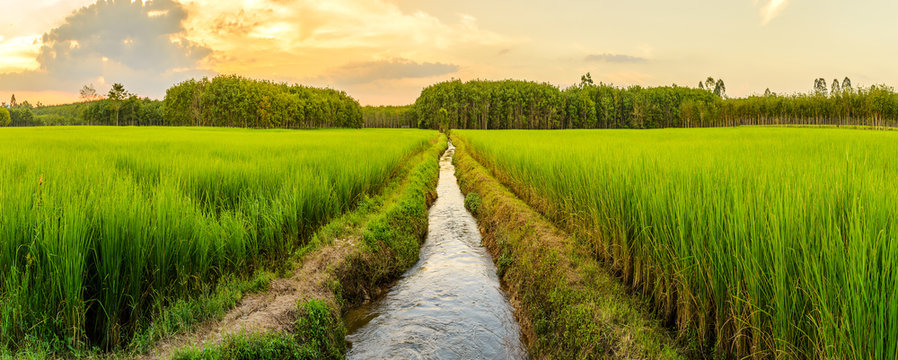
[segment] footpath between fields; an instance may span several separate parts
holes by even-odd
[[[447,146],[445,136],[432,141],[429,148],[411,157],[379,195],[363,200],[357,208],[319,229],[306,246],[291,257],[292,269],[283,277],[266,276],[249,282],[263,283],[257,286],[248,286],[249,293],[231,301],[233,307],[224,314],[196,325],[187,330],[160,336],[149,345],[137,349],[135,355],[145,358],[205,359],[341,359],[345,351],[345,328],[341,315],[348,309],[378,297],[389,284],[417,261],[420,247],[428,228],[428,208],[435,199],[435,189],[439,174],[438,159]]]

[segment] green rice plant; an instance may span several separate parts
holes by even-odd
[[[892,359],[898,357],[898,208],[898,133],[831,129],[743,128],[713,129],[531,131],[457,131],[456,135],[468,144],[472,153],[529,203],[559,225],[591,239],[586,246],[628,285],[648,296],[659,313],[684,333],[693,332],[705,340],[704,351],[725,357],[784,358]]]
[[[324,301],[319,300],[299,301],[297,307],[298,316],[294,332],[249,333],[245,332],[227,335],[223,342],[206,347],[199,346],[183,348],[176,351],[172,358],[179,360],[204,359],[291,360],[295,360],[342,359],[345,333],[338,312],[333,311]]]
[[[395,172],[405,157],[427,148],[437,133],[415,130],[319,130],[301,131],[194,128],[58,128],[2,129],[0,136],[0,224],[0,352],[14,350],[35,339],[70,348],[114,348],[127,342],[130,335],[167,303],[201,290],[229,273],[253,271],[255,266],[280,260],[302,245],[315,229],[378,191]]]

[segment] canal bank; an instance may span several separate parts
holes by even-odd
[[[374,302],[350,311],[345,318],[350,334],[346,337],[350,347],[347,354],[348,359],[389,358],[462,358],[517,359],[527,357],[521,341],[520,329],[513,315],[513,310],[501,287],[495,266],[489,253],[481,244],[481,237],[475,218],[465,209],[464,198],[458,185],[452,160],[454,148],[451,144],[440,160],[440,176],[437,188],[438,198],[429,211],[428,233],[417,264],[407,271],[384,297]]]

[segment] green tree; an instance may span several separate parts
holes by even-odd
[[[845,91],[851,92],[852,90],[852,84],[850,79],[847,76],[843,79],[841,88]]]
[[[11,121],[11,125],[16,126],[34,126],[39,124],[35,120],[33,113],[30,107],[26,106],[24,104],[14,108],[8,109],[10,115]]]
[[[80,98],[85,101],[90,101],[95,100],[98,96],[95,87],[91,84],[87,85],[84,85],[80,91]]]
[[[581,76],[580,88],[585,88],[589,86],[593,86],[594,82],[589,72],[588,71],[585,75]]]
[[[444,108],[440,108],[438,112],[438,121],[440,128],[440,130],[448,135],[450,131],[449,126],[450,128],[449,119],[449,112]]]
[[[719,79],[715,82],[714,87],[714,94],[723,99],[726,95],[726,88],[724,83],[722,79]]]
[[[814,93],[818,96],[827,96],[827,89],[826,80],[823,78],[817,78],[819,79],[815,79],[814,88]]]
[[[125,89],[123,85],[119,83],[115,83],[109,91],[107,97],[107,99],[111,101],[111,105],[115,112],[115,120],[116,126],[119,126],[119,115],[122,105],[123,101],[131,96]]]
[[[834,79],[831,86],[830,91],[831,96],[836,96],[836,95],[841,93],[840,83],[839,83],[838,79]]]
[[[358,102],[344,92],[330,89],[323,89],[248,79],[231,75],[222,75],[211,79],[189,80],[178,84],[168,89],[161,112],[165,121],[172,125],[247,127],[264,128],[335,127],[361,127],[363,123],[362,109]]]
[[[11,119],[10,112],[4,107],[0,107],[0,126],[7,126],[11,123]]]
[[[12,94],[10,102],[10,107],[16,107],[18,105],[17,102],[16,98],[14,94]]]
[[[716,82],[714,78],[710,76],[705,80],[705,90],[711,91],[715,88],[716,84]]]

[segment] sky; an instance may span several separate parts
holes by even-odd
[[[424,86],[449,79],[520,79],[551,83],[563,88],[579,82],[580,75],[590,72],[594,81],[623,86],[695,85],[709,76],[724,79],[730,98],[764,93],[810,92],[815,78],[851,78],[854,85],[898,84],[898,23],[893,19],[898,10],[898,2],[891,0],[555,0],[144,0],[0,0],[4,15],[0,21],[0,101],[7,102],[13,93],[19,102],[53,104],[77,101],[80,88],[90,83],[103,95],[114,82],[141,96],[162,99],[167,88],[186,79],[227,74],[342,89],[365,105],[399,105],[413,103]]]

